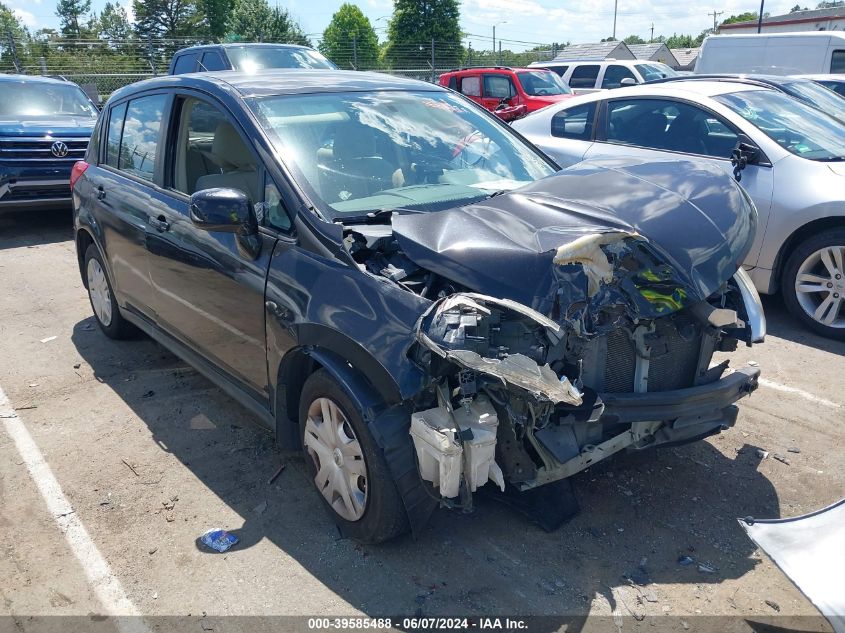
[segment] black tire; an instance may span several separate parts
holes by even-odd
[[[408,530],[407,516],[401,499],[382,452],[375,441],[352,400],[328,372],[322,369],[309,376],[304,385],[301,396],[299,414],[300,431],[302,435],[304,457],[309,476],[324,506],[338,526],[343,535],[365,544],[375,544],[392,539]],[[329,503],[315,481],[318,471],[317,464],[306,442],[306,425],[310,405],[321,398],[327,398],[335,404],[346,419],[360,445],[366,470],[366,497],[362,516],[356,520],[347,520]]]
[[[95,320],[104,334],[111,339],[120,340],[134,338],[139,334],[139,330],[133,325],[124,319],[117,304],[109,277],[100,252],[96,245],[90,244],[85,253],[84,266],[85,283]],[[107,299],[111,307],[109,323],[104,323],[95,306],[95,299],[92,295],[88,276],[90,263],[93,259],[102,272],[108,291]]]
[[[845,228],[836,228],[826,230],[806,239],[797,246],[788,258],[784,267],[781,282],[781,287],[785,304],[790,313],[810,329],[825,337],[840,340],[845,340],[845,327],[831,327],[818,321],[806,312],[799,299],[796,289],[796,280],[800,266],[812,255],[824,247],[838,246],[845,247]],[[832,280],[833,284],[840,283],[844,285],[839,287],[834,286],[831,290],[832,295],[835,291],[841,298],[845,298],[845,293],[841,292],[845,287],[845,271],[840,271],[842,279]],[[839,310],[840,317],[845,319],[845,300]],[[823,298],[827,296],[822,293],[814,293]]]

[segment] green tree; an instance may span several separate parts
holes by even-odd
[[[205,17],[196,0],[133,0],[133,8],[135,16],[135,29],[139,37],[145,39],[149,37],[175,38],[182,37],[204,35],[206,30]]]
[[[622,40],[626,44],[645,44],[646,42],[644,39],[637,35],[629,35]]]
[[[818,9],[833,8],[845,6],[845,0],[824,0],[818,3],[816,8]]]
[[[26,29],[19,19],[14,14],[11,9],[1,2],[0,3],[0,35],[4,35],[11,33],[14,38],[23,38],[26,34]]]
[[[609,42],[618,41],[615,37],[611,36],[605,38],[603,38],[599,41],[604,42]]]
[[[758,19],[759,14],[756,12],[747,12],[735,15],[732,15],[721,23],[722,25],[736,23],[741,22],[754,21]]]
[[[808,8],[806,7],[801,8],[801,6],[797,4],[791,8],[789,12],[790,13],[794,13],[808,10]]]
[[[58,0],[55,13],[59,18],[61,34],[65,37],[78,39],[86,35],[87,26],[83,21],[85,15],[91,10],[91,0]]]
[[[461,32],[459,24],[460,14],[458,0],[394,0],[394,11],[388,27],[387,45],[384,52],[385,60],[395,68],[423,67],[432,60],[431,42],[435,41],[435,64],[440,67],[457,65],[463,54],[461,43]]]
[[[201,0],[201,7],[207,19],[209,34],[215,38],[220,39],[224,37],[226,33],[227,24],[231,13],[232,3],[228,0]]]
[[[103,10],[99,17],[99,36],[103,39],[111,41],[119,41],[128,39],[131,35],[132,31],[132,27],[125,9],[116,2],[106,2]]]
[[[358,6],[344,2],[333,16],[328,26],[323,32],[322,39],[319,46],[319,50],[341,68],[373,68],[377,64],[379,52],[378,38],[369,20],[363,13]]]
[[[293,43],[310,45],[300,26],[289,14],[286,10],[277,6],[271,8],[267,0],[236,0],[229,16],[226,33],[226,39],[232,41],[255,41]]]

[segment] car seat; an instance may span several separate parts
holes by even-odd
[[[392,177],[396,168],[382,156],[378,146],[383,132],[355,121],[351,121],[340,125],[336,128],[330,157],[326,151],[319,155],[319,166],[322,189],[327,201],[331,202],[366,197],[393,186]]]
[[[224,121],[217,125],[212,144],[211,151],[204,155],[219,169],[219,173],[209,173],[198,178],[196,184],[196,191],[213,188],[231,188],[244,192],[252,202],[261,201],[259,175],[254,158],[235,128],[228,122]]]

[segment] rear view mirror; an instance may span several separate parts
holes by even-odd
[[[753,143],[746,135],[740,133],[736,147],[732,151],[730,160],[734,168],[733,174],[738,183],[741,181],[741,173],[748,164],[758,164],[761,154],[760,148]]]
[[[236,233],[237,246],[242,255],[250,259],[256,258],[261,251],[261,241],[258,231],[258,224],[249,199],[241,190],[227,188],[213,188],[195,192],[190,199],[190,218],[194,225],[206,231]]]
[[[250,222],[251,212],[249,199],[244,193],[236,189],[222,188],[200,190],[190,197],[190,216],[193,223],[200,228],[210,231],[236,232]]]

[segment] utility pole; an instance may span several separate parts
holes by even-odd
[[[651,33],[650,42],[654,40],[654,23],[652,23],[651,28]]]
[[[757,33],[761,33],[763,21],[764,9],[764,4],[765,0],[761,0],[761,2],[758,20]]]
[[[717,17],[723,14],[724,12],[725,11],[719,12],[718,12],[714,10],[712,13],[707,15],[712,15],[713,19],[713,31],[715,34],[717,27]]]
[[[614,0],[614,11],[613,24],[612,37],[614,41],[616,38],[617,10],[618,6],[618,0]]]

